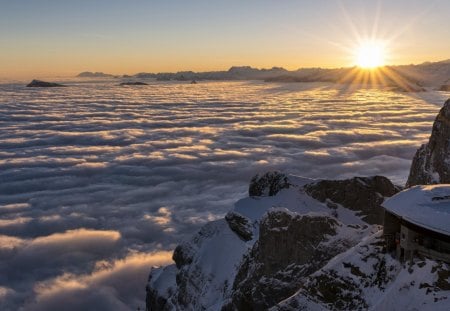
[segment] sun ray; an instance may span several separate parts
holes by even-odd
[[[351,15],[347,12],[346,8],[342,2],[343,1],[339,1],[339,6],[344,17],[354,37],[359,41],[362,39],[360,34],[356,26],[353,22],[352,20],[354,20],[349,16]]]
[[[372,35],[371,33],[372,38],[376,38],[376,37],[378,33],[379,22],[381,14],[381,7],[382,5],[380,0],[378,0],[377,3],[377,7],[375,15],[374,22],[372,29]]]
[[[398,87],[403,90],[407,91],[411,91],[412,90],[412,86],[408,83],[406,79],[396,72],[389,67],[384,67],[380,69],[384,75],[385,74],[394,84],[391,86]]]

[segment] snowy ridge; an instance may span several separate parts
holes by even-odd
[[[232,283],[237,271],[237,265],[242,257],[247,251],[249,246],[238,237],[228,226],[225,220],[221,219],[207,224],[190,240],[181,244],[175,251],[174,258],[176,264],[161,268],[152,269],[147,288],[155,290],[164,301],[158,306],[154,306],[155,311],[161,307],[165,310],[182,309],[197,310],[201,309],[216,310],[215,304],[229,296]],[[183,253],[181,258],[177,258],[177,253]]]
[[[408,264],[402,265],[389,254],[383,253],[381,232],[377,232],[346,252],[337,256],[321,269],[309,277],[302,288],[295,294],[271,309],[281,311],[305,309],[310,310],[372,310],[376,311],[387,310],[448,310],[448,296],[450,292],[450,266],[424,258]]]
[[[380,230],[380,226],[364,222],[358,210],[352,210],[328,199],[321,203],[306,193],[305,187],[312,184],[317,188],[317,181],[288,175],[288,188],[278,189],[276,195],[270,196],[245,198],[236,202],[231,214],[236,222],[230,223],[231,217],[211,222],[204,226],[194,237],[178,246],[173,255],[176,265],[152,269],[147,287],[147,309],[155,310],[240,310],[251,293],[246,292],[246,288],[252,288],[258,284],[274,293],[273,300],[262,300],[257,296],[251,298],[250,309],[267,308],[287,298],[284,293],[294,293],[313,272],[327,265],[333,257],[349,249]],[[368,178],[367,183],[353,179],[348,181],[347,186],[356,183],[364,187],[369,191],[374,180],[379,181],[381,177]],[[251,230],[249,240],[243,239],[238,229]],[[388,191],[397,191],[391,183]],[[376,197],[384,197],[386,193],[377,193]],[[343,189],[336,189],[337,193]]]

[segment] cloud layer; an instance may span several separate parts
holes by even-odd
[[[404,183],[414,151],[428,138],[433,120],[446,94],[430,93],[418,97],[386,91],[362,90],[349,94],[326,84],[303,84],[281,85],[247,82],[202,83],[195,85],[176,83],[155,83],[142,88],[120,87],[112,83],[75,83],[69,88],[29,90],[17,85],[0,85],[0,309],[50,310],[64,302],[76,311],[91,305],[96,309],[133,310],[143,305],[145,281],[151,265],[170,262],[170,249],[205,222],[222,216],[237,199],[246,195],[248,181],[254,174],[271,169],[278,169],[308,177],[343,178],[355,175],[386,175],[398,183]]]

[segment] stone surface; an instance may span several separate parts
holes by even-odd
[[[314,198],[322,202],[331,201],[352,210],[357,211],[364,221],[371,224],[383,224],[384,209],[381,205],[385,197],[389,197],[400,191],[399,187],[395,186],[388,178],[381,176],[374,176],[372,177],[356,177],[344,180],[322,180],[305,186],[306,192]]]
[[[410,187],[416,185],[446,183],[450,183],[450,99],[448,99],[440,111],[434,122],[431,135],[428,143],[421,146],[417,151],[413,159],[406,187]]]
[[[277,171],[271,171],[273,172],[268,172],[261,176],[258,174],[253,177],[250,183],[249,188],[249,196],[273,196],[277,194],[281,189],[288,188],[290,184],[286,175]]]
[[[234,211],[231,211],[226,214],[225,219],[227,222],[231,230],[236,233],[239,237],[245,241],[250,241],[253,237],[253,227],[249,219]]]
[[[176,264],[177,268],[181,268],[186,265],[188,265],[192,263],[193,257],[193,250],[190,243],[184,242],[177,246],[174,251],[172,258]]]
[[[230,302],[224,306],[222,310],[265,310],[295,293],[302,283],[302,278],[316,270],[332,257],[339,253],[342,249],[334,247],[332,243],[324,245],[329,236],[336,234],[337,221],[329,217],[313,216],[307,216],[281,211],[272,211],[262,220],[259,228],[260,236],[258,241],[242,262],[240,268],[233,285],[233,294]]]

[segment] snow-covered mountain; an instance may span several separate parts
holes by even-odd
[[[425,258],[416,257],[413,262],[401,263],[385,250],[382,236],[383,200],[402,190],[383,176],[359,177],[343,180],[314,180],[270,171],[262,176],[254,176],[249,187],[249,197],[238,201],[224,218],[206,224],[199,232],[176,248],[173,255],[175,264],[152,269],[147,286],[147,310],[158,310],[308,310],[448,310],[450,291],[450,265]],[[444,108],[450,106],[448,100]]]
[[[449,304],[448,298],[450,293],[450,265],[423,258],[410,263],[402,264],[383,250],[383,240],[380,232],[364,238],[361,243],[334,258],[323,267],[303,280],[303,283],[298,292],[269,310],[274,311],[313,310],[385,310],[395,311],[414,310],[448,310]]]
[[[382,212],[380,204],[385,196],[393,194],[399,190],[385,177],[355,178],[330,185],[328,181],[318,181],[292,176],[287,177],[276,173],[269,173],[253,180],[250,189],[258,188],[262,194],[269,194],[271,188],[273,196],[253,196],[238,201],[232,211],[223,219],[208,223],[194,237],[178,246],[174,252],[174,265],[153,269],[150,275],[148,286],[147,304],[150,310],[240,310],[265,309],[272,306],[294,294],[303,283],[303,279],[327,264],[330,259],[356,245],[365,237],[380,231],[380,225],[362,220],[368,215],[362,210],[354,210],[357,197],[342,205],[327,198],[321,202],[307,193],[317,193],[323,190],[342,196],[351,191],[365,198],[379,197],[378,204],[374,203],[374,210]]]

